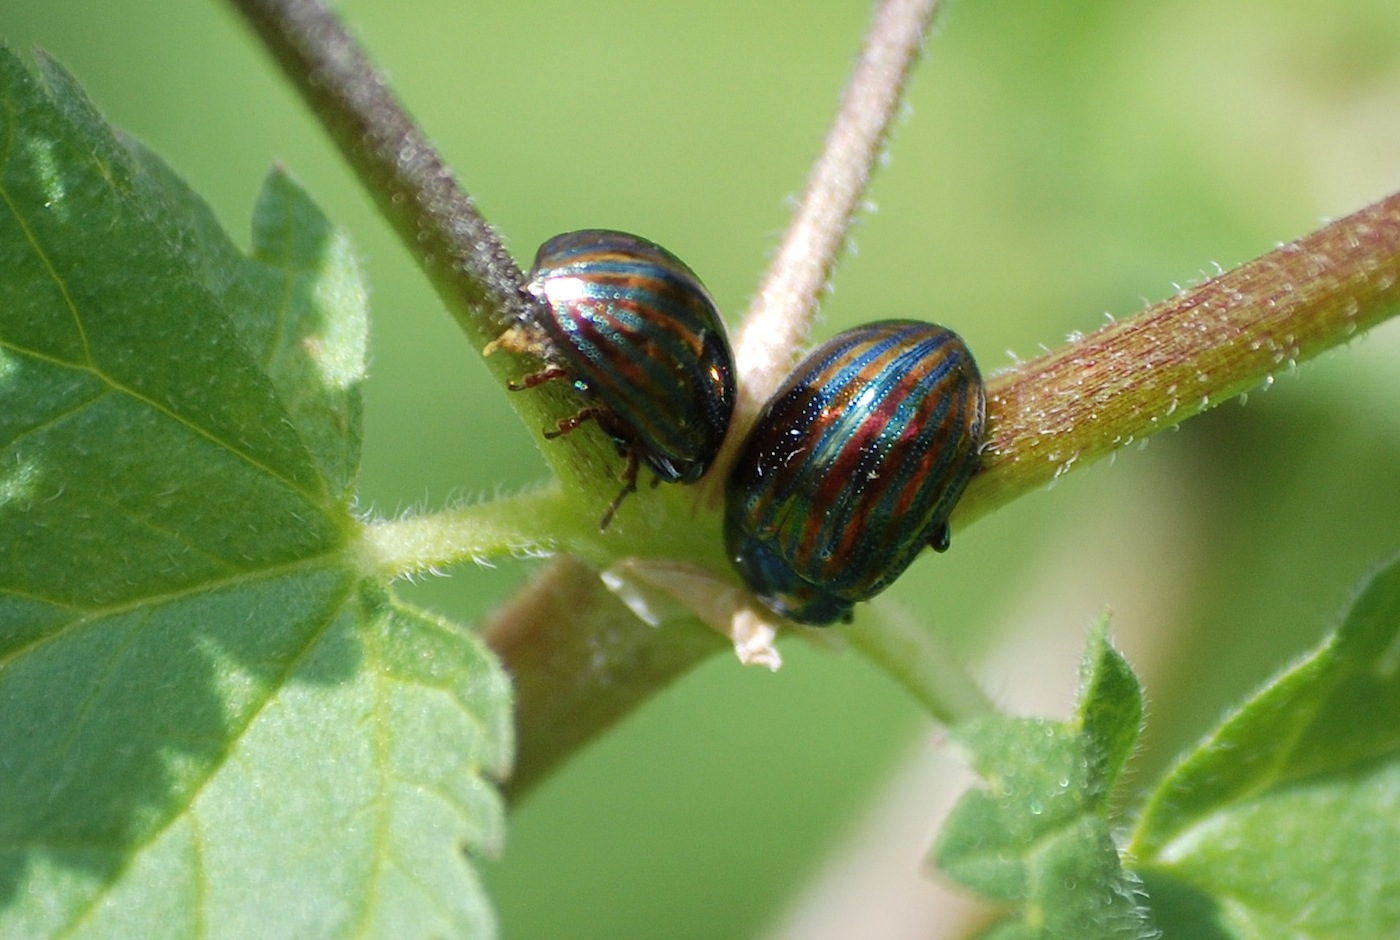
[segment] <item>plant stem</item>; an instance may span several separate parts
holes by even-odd
[[[505,786],[505,797],[513,803],[567,758],[697,664],[728,647],[720,635],[687,619],[652,628],[641,621],[604,587],[594,570],[566,555],[555,559],[486,624],[486,636],[513,676],[518,749],[514,772]]]
[[[340,149],[369,192],[479,349],[523,313],[527,302],[522,272],[435,150],[342,23],[318,0],[229,0],[249,22]]]
[[[996,706],[957,659],[935,639],[927,627],[898,606],[877,601],[858,613],[853,623],[842,631],[853,647],[879,666],[924,705],[935,720],[945,725],[954,725],[966,720],[996,713]]]
[[[359,541],[362,553],[361,567],[367,576],[390,579],[427,573],[439,573],[443,568],[468,562],[485,562],[502,556],[541,557],[555,553],[562,542],[577,542],[578,536],[567,540],[562,535],[579,517],[557,485],[509,497],[504,497],[431,513],[412,515],[397,519],[369,521]],[[596,526],[591,533],[596,539]]]
[[[228,0],[256,32],[346,159],[477,351],[522,318],[535,302],[524,289],[524,274],[352,35],[321,0]],[[595,429],[573,434],[565,444],[540,449],[546,462],[569,491],[609,489],[616,459],[612,445]],[[578,409],[577,402],[562,384],[507,398],[528,427],[545,427]],[[485,360],[502,385],[537,367],[503,351]]]
[[[1398,192],[1278,249],[1153,306],[1131,319],[1113,323],[1086,337],[994,376],[988,384],[988,432],[982,469],[961,501],[953,521],[963,525],[1067,472],[1193,416],[1241,392],[1271,384],[1276,373],[1293,371],[1299,363],[1360,334],[1400,311],[1400,196]]]
[[[877,7],[866,41],[846,86],[823,149],[812,167],[805,191],[743,321],[734,348],[741,392],[729,438],[731,450],[737,447],[761,407],[785,377],[804,342],[822,293],[827,290],[839,259],[844,252],[851,221],[862,206],[873,170],[879,162],[927,31],[938,8],[939,0],[886,0]],[[729,461],[722,458],[717,465],[722,471]]]

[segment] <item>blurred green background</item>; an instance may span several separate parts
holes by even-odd
[[[1161,0],[1151,3],[956,0],[947,11],[911,88],[909,118],[902,122],[819,327],[822,333],[883,315],[934,318],[963,333],[988,372],[1135,310],[1222,266],[1231,267],[1400,187],[1400,5],[1391,0]],[[1135,780],[1144,785],[1236,697],[1315,641],[1367,571],[1400,546],[1400,336],[1394,323],[1253,395],[1034,495],[958,535],[948,556],[922,559],[892,591],[972,660],[1053,641],[1039,674],[1063,714],[1072,700],[1076,654],[1089,618],[1112,606],[1122,644],[1147,675],[1151,722]],[[355,0],[340,7],[523,264],[549,234],[580,227],[618,227],[656,238],[700,272],[732,322],[743,308],[805,176],[870,13],[865,1],[656,3],[645,0]],[[506,856],[486,870],[507,938],[726,937],[761,935],[839,844],[926,727],[916,706],[862,660],[787,644],[787,667],[775,676],[719,659],[698,670],[565,768],[514,814]],[[532,429],[524,428],[334,152],[234,16],[217,1],[7,0],[0,8],[0,37],[21,52],[40,45],[73,71],[109,118],[166,157],[245,244],[252,201],[271,162],[285,165],[352,235],[368,270],[374,313],[362,509],[387,514],[514,490],[544,475]],[[407,597],[472,624],[530,573],[530,563],[509,562],[402,589]],[[997,696],[1017,703],[1024,672],[987,675]]]

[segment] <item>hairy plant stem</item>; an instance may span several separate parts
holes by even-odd
[[[524,315],[535,302],[524,289],[525,275],[353,36],[321,0],[228,0],[254,30],[340,150],[478,352]],[[610,478],[616,461],[612,446],[601,433],[591,428],[570,437],[570,446],[541,448],[542,456],[570,493],[587,492],[604,506],[615,488]],[[528,426],[545,427],[578,409],[567,388],[544,386],[527,395],[510,395],[507,400]],[[501,385],[539,366],[537,362],[523,362],[506,350],[486,359]]]
[[[1293,371],[1297,364],[1364,332],[1400,310],[1400,196],[1398,192],[1248,263],[1210,279],[1131,318],[1104,327],[1086,337],[996,375],[988,383],[989,426],[982,469],[959,504],[953,523],[962,525],[1059,476],[1193,416],[1240,393],[1271,384],[1276,374]]]
[[[992,377],[988,388],[989,436],[983,465],[953,519],[959,527],[1057,477],[1255,386],[1391,316],[1400,308],[1400,197],[1399,193],[1269,254],[1067,346]],[[478,349],[526,308],[519,270],[343,28],[314,0],[230,0],[249,19],[342,149]],[[599,584],[595,570],[567,557],[553,561],[488,623],[487,637],[515,678],[520,755],[507,795],[517,798],[579,748],[700,661],[725,647],[716,635],[686,620],[658,629],[644,625]],[[934,0],[885,0],[879,8],[822,155],[736,344],[744,398],[730,436],[731,449],[800,343],[839,255],[932,15]],[[921,643],[912,643],[896,619],[867,616],[851,640],[887,668],[905,655],[919,658],[890,671],[945,721],[983,711],[986,700]],[[544,452],[565,484],[601,480],[609,490],[614,459],[600,439],[573,436],[570,443]],[[420,570],[459,561],[473,537],[398,545]],[[511,402],[530,421],[544,421],[542,396]],[[728,451],[708,482],[708,503],[714,501]],[[413,538],[412,524],[375,535]],[[505,538],[529,536],[503,522]],[[547,407],[552,413],[569,407],[561,397]],[[513,366],[497,362],[497,375],[508,376]],[[458,513],[472,526],[486,516]]]
[[[521,316],[527,303],[523,274],[471,200],[344,25],[318,0],[229,0],[249,22],[330,135],[465,330],[480,349]]]
[[[821,154],[813,165],[806,188],[741,326],[735,345],[736,366],[741,379],[741,395],[731,442],[743,436],[760,408],[785,377],[803,343],[824,291],[844,250],[851,222],[863,203],[872,172],[878,164],[927,31],[939,5],[937,0],[888,0],[878,6],[864,46],[845,89]]]

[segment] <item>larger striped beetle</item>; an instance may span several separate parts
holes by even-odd
[[[943,552],[950,546],[949,516],[978,464],[985,409],[983,381],[968,348],[954,332],[930,323],[888,319],[847,330],[818,347],[798,365],[761,412],[727,481],[725,526],[726,548],[741,577],[756,595],[778,613],[800,623],[822,625],[849,619],[854,603],[871,598],[897,579],[926,545]]]
[[[735,400],[733,357],[722,320],[704,285],[683,262],[655,243],[631,234],[606,230],[584,230],[557,235],[539,247],[526,287],[541,303],[542,314],[526,324],[527,332],[543,333],[546,341],[526,345],[546,358],[547,367],[510,385],[511,390],[530,388],[551,380],[566,379],[589,401],[575,415],[560,420],[545,436],[558,437],[593,419],[613,440],[627,461],[621,477],[623,487],[601,517],[600,528],[607,528],[624,497],[635,491],[640,462],[652,470],[657,481],[689,484],[701,478],[716,455],[727,431]],[[520,346],[503,338],[498,343]]]

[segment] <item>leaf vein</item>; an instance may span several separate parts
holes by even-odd
[[[9,187],[0,182],[0,196],[23,233],[25,239],[31,246],[54,284],[58,289],[67,307],[88,364],[94,362],[88,337],[76,304],[68,290],[65,280],[60,276],[51,259],[12,197]],[[6,164],[11,154],[7,146]]]
[[[0,659],[0,669],[36,649],[87,625],[96,620],[139,610],[144,607],[167,604],[203,594],[314,569],[342,561],[341,550],[278,565],[238,572],[226,578],[202,581],[197,584],[164,592],[132,598],[121,603],[89,608],[82,608],[44,596],[0,586],[0,597],[12,595],[80,612],[80,616],[60,629],[36,638],[32,642],[16,648]]]

